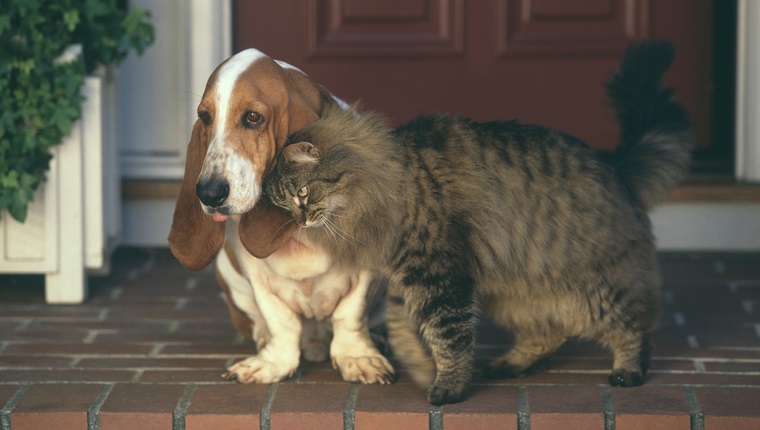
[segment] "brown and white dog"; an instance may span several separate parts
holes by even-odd
[[[188,147],[184,177],[168,240],[173,253],[184,266],[192,270],[203,270],[216,256],[216,276],[226,295],[233,323],[239,332],[256,343],[257,354],[231,366],[223,376],[241,382],[273,383],[293,374],[298,366],[302,347],[306,360],[321,361],[327,358],[329,335],[322,322],[331,322],[333,334],[329,349],[330,356],[345,380],[369,383],[387,383],[393,379],[394,369],[371,341],[368,326],[368,304],[378,292],[369,273],[352,273],[333,267],[326,253],[298,237],[298,228],[289,217],[260,198],[264,179],[272,170],[287,137],[318,117],[327,104],[337,104],[349,108],[295,67],[274,60],[257,50],[247,49],[226,60],[210,76],[197,111],[198,115]]]

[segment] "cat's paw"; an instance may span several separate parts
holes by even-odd
[[[446,387],[437,385],[433,385],[427,392],[427,401],[433,405],[440,406],[446,404],[457,403],[463,401],[467,394],[468,388],[466,385],[461,387]]]
[[[516,378],[524,375],[524,369],[520,369],[502,360],[496,360],[489,363],[484,369],[484,376],[493,379],[499,379]]]
[[[641,372],[637,371],[633,371],[625,369],[614,369],[610,374],[608,379],[610,385],[615,386],[626,387],[630,387],[642,385],[644,381],[644,377],[642,376]]]
[[[501,358],[499,358],[490,362],[483,370],[484,375],[486,378],[497,379],[505,379],[522,377],[534,373],[545,371],[547,366],[544,360],[540,360],[526,368],[523,366],[516,366]]]
[[[333,358],[333,366],[339,369],[344,380],[350,382],[360,382],[364,384],[389,384],[395,381],[395,372],[392,366],[384,356],[377,354],[378,355],[357,357],[341,356]]]
[[[292,376],[297,367],[298,363],[293,364],[277,363],[265,360],[259,356],[253,356],[239,362],[230,367],[222,376],[225,380],[241,383],[259,383],[266,384],[278,382],[287,377]]]

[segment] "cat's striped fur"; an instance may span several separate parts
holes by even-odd
[[[659,279],[655,267],[655,246],[647,211],[665,198],[670,187],[687,173],[692,139],[688,115],[659,80],[672,59],[672,48],[665,42],[649,42],[630,48],[619,70],[608,86],[612,106],[622,125],[622,139],[617,151],[603,156],[571,136],[543,127],[505,121],[480,123],[459,117],[436,115],[420,117],[391,132],[376,115],[335,109],[291,137],[273,175],[267,180],[266,193],[275,204],[291,212],[311,241],[327,249],[337,263],[355,269],[370,269],[390,278],[388,327],[390,346],[417,383],[428,388],[428,400],[435,405],[463,400],[473,372],[474,331],[477,311],[515,334],[515,346],[490,364],[486,373],[497,378],[521,375],[540,358],[555,351],[569,337],[595,340],[615,352],[610,384],[631,387],[642,383],[649,363],[649,336],[659,316]]]

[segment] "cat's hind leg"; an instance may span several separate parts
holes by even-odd
[[[531,372],[531,370],[537,361],[549,355],[555,351],[565,342],[566,338],[560,334],[536,333],[517,330],[512,332],[515,337],[513,346],[502,356],[490,362],[486,367],[484,371],[486,377],[493,378],[515,378]]]
[[[609,376],[609,383],[614,386],[629,387],[643,384],[649,366],[651,348],[648,335],[655,329],[660,313],[659,277],[654,270],[633,270],[624,266],[611,267],[602,277],[609,281],[610,288],[599,303],[599,309],[604,311],[601,325],[597,327],[594,339],[612,350],[614,357],[613,369]]]
[[[432,386],[435,379],[435,364],[430,354],[423,345],[419,336],[417,328],[413,324],[405,310],[403,301],[400,297],[389,294],[386,325],[388,332],[388,342],[395,358],[399,360],[414,382],[418,386],[428,389]]]
[[[624,330],[616,331],[606,334],[600,342],[612,349],[614,356],[614,360],[613,369],[608,378],[610,385],[615,386],[628,387],[637,386],[643,384],[650,363],[651,347],[647,336]]]
[[[557,313],[559,306],[555,306],[550,298],[542,298],[538,300],[528,301],[524,298],[506,297],[502,293],[494,295],[486,295],[481,299],[484,314],[495,324],[511,332],[514,337],[513,342],[509,350],[501,356],[491,361],[484,369],[485,376],[491,378],[511,378],[518,377],[537,370],[536,362],[556,351],[567,340],[567,332],[561,324],[551,322],[549,318]],[[528,289],[528,283],[521,285],[516,283],[513,287],[517,289]],[[491,287],[496,292],[502,287]]]

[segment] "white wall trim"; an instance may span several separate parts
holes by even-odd
[[[196,94],[199,101],[211,71],[232,54],[232,14],[230,1],[189,0],[188,4],[190,8],[189,15],[189,24],[186,29],[191,50],[187,59],[187,64],[189,72],[189,87]],[[196,109],[197,104],[189,106],[188,114],[189,124],[193,124],[197,116]],[[200,28],[207,29],[203,31],[196,31]]]
[[[739,0],[738,7],[737,40],[736,115],[736,178],[741,181],[760,182],[760,30],[760,3],[756,0]]]
[[[203,92],[207,78],[218,64],[231,55],[232,35],[231,0],[169,0],[158,2],[151,0],[131,0],[132,4],[151,11],[156,32],[156,41],[142,56],[130,55],[121,68],[119,87],[121,112],[129,113],[123,116],[121,133],[122,151],[121,159],[122,177],[130,179],[182,179],[186,148],[196,116],[195,110]]]

